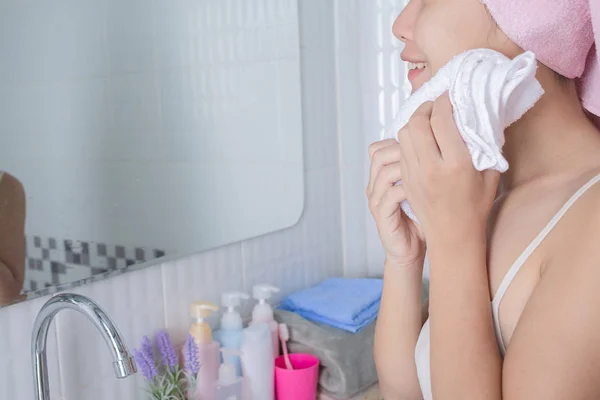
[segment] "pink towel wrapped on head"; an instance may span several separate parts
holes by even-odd
[[[600,0],[482,0],[501,29],[508,37],[523,49],[532,51],[540,62],[567,78],[578,79],[581,100],[584,107],[596,116],[600,116],[600,68],[597,45],[600,44]]]

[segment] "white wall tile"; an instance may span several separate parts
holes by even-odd
[[[403,64],[398,61],[403,46],[400,41],[393,37],[391,29],[393,23],[406,3],[405,0],[399,1],[380,1],[370,7],[362,4],[360,10],[361,15],[360,22],[360,48],[362,96],[363,101],[362,115],[363,146],[365,151],[370,143],[380,140],[383,132],[395,114],[404,96],[404,88],[405,80],[401,79]],[[378,235],[376,227],[366,206],[363,211],[366,219],[365,234],[368,269],[369,273],[377,275],[383,272],[384,253]],[[365,159],[363,166],[366,172],[369,167],[369,160]]]
[[[282,230],[263,236],[250,239],[242,242],[242,254],[245,264],[256,266],[265,261],[275,261],[302,254],[305,247],[305,239],[302,229],[297,225],[291,228]],[[305,203],[305,209],[301,218],[300,227],[305,225],[307,206]]]
[[[336,93],[335,60],[333,10],[332,3],[327,1],[312,0],[298,2],[301,20],[300,29],[302,80],[302,99],[304,134],[304,164],[306,170],[338,165],[337,125],[336,120]]]
[[[344,271],[347,276],[362,276],[368,273],[367,264],[367,225],[368,212],[365,192],[368,176],[368,136],[376,136],[378,132],[368,132],[365,128],[369,126],[363,122],[365,110],[372,112],[377,111],[377,104],[365,98],[366,88],[374,89],[369,84],[370,70],[364,68],[370,66],[367,61],[358,61],[368,57],[363,43],[369,43],[367,50],[372,47],[372,43],[366,41],[374,36],[373,17],[378,5],[362,3],[358,0],[336,0],[336,42],[337,64],[336,72],[338,83],[338,109],[340,169],[341,213],[341,227],[343,242]]]
[[[341,249],[341,226],[340,203],[340,181],[338,168],[333,167],[316,170],[311,170],[306,172],[306,196],[305,211],[303,216],[304,222],[303,227],[305,248],[309,251],[327,246],[335,248]]]
[[[164,291],[165,295],[164,301],[165,307],[165,325],[175,343],[182,344],[186,339],[192,320],[190,316],[190,303],[194,301],[208,301],[220,306],[221,302],[221,292],[234,290],[238,291],[243,289],[242,260],[242,244],[237,243],[207,252],[178,260],[164,263],[161,267]],[[214,325],[218,320],[219,312],[209,322]]]
[[[33,399],[34,393],[33,367],[31,361],[31,341],[33,324],[38,312],[49,297],[46,296],[0,309],[0,399],[23,400]],[[52,398],[61,398],[60,375],[57,353],[56,321],[50,326],[47,341],[47,358],[50,393]]]
[[[343,247],[344,267],[346,276],[355,277],[363,276],[368,273],[367,264],[367,218],[370,217],[364,213],[368,207],[365,191],[367,183],[367,173],[363,165],[359,165],[353,166],[343,166],[340,171],[342,183],[341,188],[342,207],[341,211],[342,217]]]
[[[60,365],[62,398],[66,400],[98,400],[110,398],[129,399],[143,399],[141,374],[121,380],[115,378],[112,364],[113,360],[105,342],[99,333],[85,316],[69,310],[59,312],[56,317],[59,359]],[[117,326],[130,350],[139,347],[143,335],[151,336],[165,327],[165,315],[163,301],[162,275],[160,266],[154,266],[77,288],[71,291],[91,298],[108,314]]]
[[[326,243],[322,247],[317,249],[307,250],[304,261],[305,276],[306,282],[306,287],[318,284],[318,283],[327,278],[335,276],[344,276],[343,265],[343,257],[339,247],[330,245]]]
[[[371,105],[363,104],[363,88],[361,84],[361,65],[358,61],[361,57],[361,24],[364,17],[360,14],[362,9],[359,0],[335,0],[336,18],[336,72],[338,99],[338,121],[340,165],[343,166],[364,163],[367,157],[367,152],[364,144],[365,136],[362,120],[362,108]]]
[[[252,289],[255,284],[269,283],[279,288],[280,292],[273,295],[273,297],[269,300],[270,304],[276,304],[287,294],[291,292],[305,287],[305,257],[301,254],[278,260],[269,260],[256,264],[244,264],[244,289],[248,294],[252,294]],[[244,306],[245,315],[248,316],[248,311],[255,305],[254,301]]]

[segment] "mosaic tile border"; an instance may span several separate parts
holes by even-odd
[[[122,271],[133,265],[160,258],[166,255],[165,251],[157,249],[148,249],[141,247],[134,247],[47,237],[29,235],[25,237],[26,245],[26,275],[23,292],[36,292],[36,296],[53,293],[58,287],[65,288],[82,285],[96,280],[103,279],[117,271]]]

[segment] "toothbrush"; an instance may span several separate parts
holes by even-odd
[[[284,359],[286,367],[289,371],[294,369],[289,357],[287,345],[287,341],[288,341],[290,336],[288,327],[285,323],[280,323],[279,326],[279,335],[284,355]]]

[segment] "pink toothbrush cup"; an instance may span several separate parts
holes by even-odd
[[[285,363],[284,356],[277,357],[275,361],[275,383],[277,400],[315,400],[317,396],[317,389],[319,370],[319,358],[308,354],[295,353],[297,354],[289,354],[289,358],[294,369],[287,371]]]

